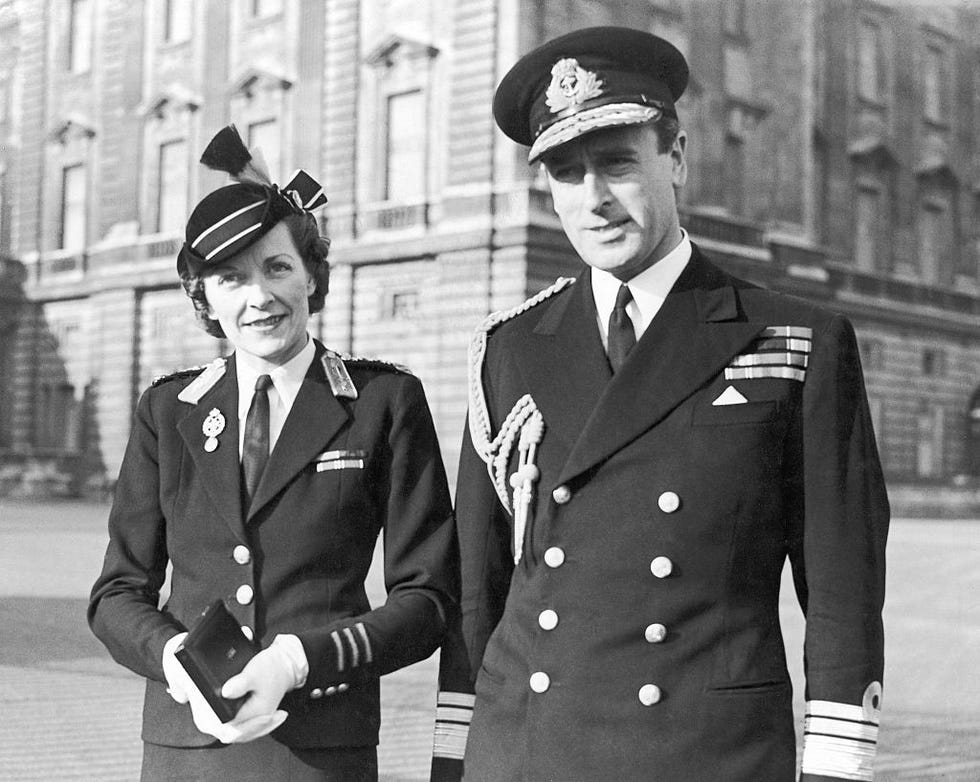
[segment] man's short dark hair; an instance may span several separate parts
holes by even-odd
[[[661,155],[669,152],[679,133],[679,122],[676,118],[668,116],[663,116],[657,121],[653,123],[658,139],[658,151]]]

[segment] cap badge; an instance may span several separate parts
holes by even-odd
[[[204,444],[204,450],[208,453],[214,452],[218,447],[219,443],[217,437],[224,431],[226,423],[225,418],[219,409],[213,408],[205,419],[202,425],[202,432],[207,438]]]
[[[562,58],[551,69],[552,79],[546,94],[546,104],[554,114],[570,108],[576,108],[589,99],[601,96],[603,92],[601,88],[603,84],[595,73],[582,68],[575,58]]]

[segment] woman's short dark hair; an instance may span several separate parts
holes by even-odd
[[[316,220],[311,213],[296,213],[285,214],[280,222],[285,224],[307,271],[315,282],[314,290],[308,298],[310,315],[321,311],[329,288],[330,266],[327,260],[329,249],[329,239],[320,235]],[[209,307],[204,288],[204,277],[208,267],[190,261],[180,273],[180,282],[193,305],[198,322],[209,335],[219,338],[226,338],[220,323],[207,315]]]

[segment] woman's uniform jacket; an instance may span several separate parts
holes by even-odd
[[[443,647],[432,778],[456,779],[465,764],[466,782],[629,781],[789,782],[797,772],[791,688],[779,623],[778,594],[784,561],[789,556],[806,621],[805,654],[807,721],[804,778],[871,779],[883,667],[882,609],[888,508],[853,331],[845,318],[732,278],[707,262],[695,247],[692,259],[619,372],[612,376],[600,338],[589,277],[558,284],[510,312],[493,314],[479,329],[471,350],[470,426],[464,439],[456,509],[462,572],[462,628]]]
[[[427,657],[437,648],[454,605],[457,566],[448,487],[429,410],[420,380],[385,363],[343,359],[316,343],[316,355],[290,411],[247,513],[243,513],[240,484],[235,357],[217,360],[201,372],[180,373],[153,384],[140,398],[109,521],[110,540],[102,573],[91,592],[89,624],[119,663],[147,678],[142,737],[148,742],[180,748],[211,744],[215,739],[196,730],[189,707],[175,702],[167,692],[161,660],[165,641],[188,628],[210,602],[223,597],[237,619],[265,647],[279,632],[298,635],[306,652],[310,670],[305,686],[288,694],[281,705],[290,715],[272,736],[288,746],[310,748],[377,745],[379,724],[379,676]],[[371,610],[363,585],[380,531],[384,536],[384,573],[388,596],[384,605]],[[225,422],[215,450],[205,448],[208,426],[220,412]],[[157,610],[169,556],[173,566],[170,598]]]

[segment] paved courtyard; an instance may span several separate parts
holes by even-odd
[[[140,756],[139,729],[142,681],[113,663],[85,626],[84,613],[88,588],[100,568],[105,539],[106,505],[78,503],[30,503],[0,499],[0,708],[0,780],[80,780],[102,782],[137,780]],[[890,538],[886,635],[887,641],[884,710],[876,778],[879,782],[920,781],[975,782],[980,779],[980,521],[895,520]],[[414,782],[427,776],[437,661],[433,658],[383,679],[383,722],[380,755],[383,782]],[[802,621],[788,591],[782,607],[792,674],[800,682]],[[371,596],[381,599],[384,592],[375,572],[371,584]]]

